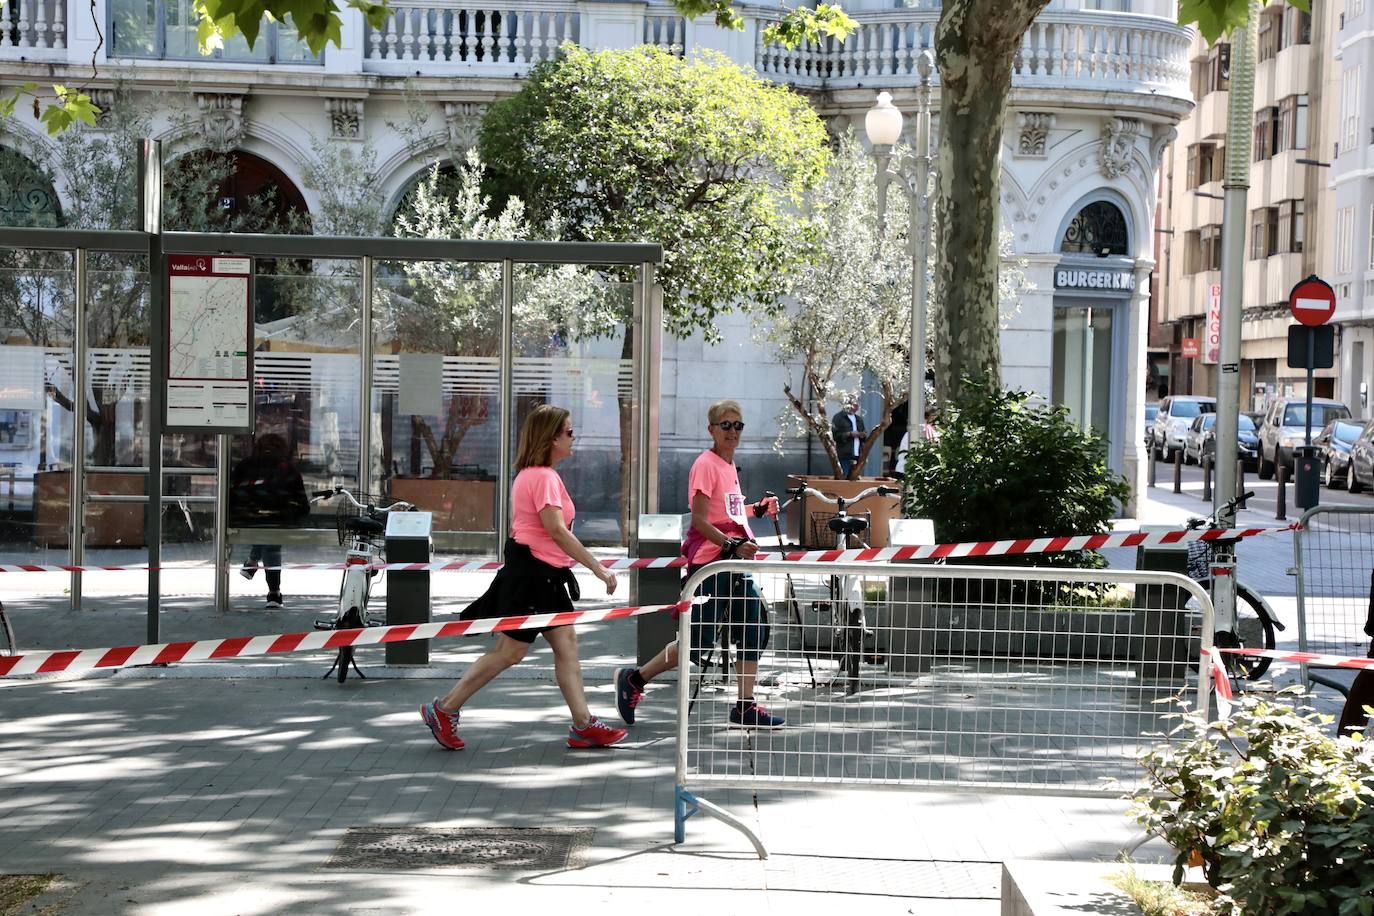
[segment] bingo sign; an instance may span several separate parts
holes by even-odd
[[[1210,284],[1209,293],[1209,302],[1204,336],[1202,340],[1201,357],[1204,364],[1216,364],[1219,360],[1221,325],[1221,287],[1219,283]]]

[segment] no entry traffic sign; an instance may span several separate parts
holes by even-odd
[[[1336,301],[1334,291],[1328,283],[1312,275],[1296,284],[1290,293],[1289,306],[1294,317],[1302,324],[1312,327],[1324,325],[1333,315]]]

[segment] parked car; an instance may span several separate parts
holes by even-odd
[[[1258,440],[1256,424],[1249,414],[1242,413],[1238,415],[1237,456],[1247,469],[1252,469],[1258,464]],[[1199,448],[1199,463],[1207,462],[1215,465],[1216,446],[1215,424],[1211,424],[1206,432],[1202,435]]]
[[[1277,398],[1267,411],[1259,432],[1260,445],[1259,478],[1268,480],[1274,477],[1278,465],[1283,464],[1292,470],[1294,458],[1294,449],[1303,445],[1309,426],[1314,437],[1331,420],[1350,418],[1351,412],[1345,404],[1331,399],[1312,398],[1312,416],[1308,418],[1306,397]]]
[[[1152,426],[1159,409],[1158,403],[1146,403],[1144,414],[1144,443],[1147,449],[1152,448]]]
[[[1328,488],[1334,489],[1348,485],[1351,449],[1369,422],[1364,419],[1337,419],[1328,423],[1313,441],[1320,448],[1323,467],[1323,479]]]
[[[1152,428],[1151,447],[1158,458],[1167,461],[1173,461],[1175,452],[1183,448],[1185,435],[1192,421],[1200,415],[1215,412],[1216,406],[1215,398],[1200,396],[1181,395],[1164,398],[1160,403]]]
[[[1193,420],[1184,436],[1183,459],[1185,464],[1201,464],[1202,456],[1202,445],[1204,437],[1212,436],[1217,414],[1213,412],[1199,415]]]
[[[1347,479],[1348,488],[1351,493],[1358,493],[1367,486],[1374,486],[1374,420],[1370,420],[1362,430],[1351,448]]]

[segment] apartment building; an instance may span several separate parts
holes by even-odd
[[[1300,280],[1321,270],[1323,227],[1331,221],[1323,114],[1333,100],[1325,76],[1336,18],[1326,3],[1314,2],[1312,15],[1285,2],[1272,2],[1262,9],[1256,58],[1250,186],[1247,199],[1241,364],[1242,409],[1259,410],[1273,396],[1305,389],[1305,373],[1286,367],[1289,290]],[[1167,388],[1174,393],[1215,393],[1220,325],[1220,273],[1222,254],[1223,179],[1229,104],[1230,46],[1224,42],[1210,47],[1195,37],[1191,49],[1191,84],[1198,108],[1178,126],[1179,136],[1165,156],[1161,185],[1162,281],[1160,319],[1172,331],[1167,356]],[[1315,394],[1329,397],[1334,391],[1335,370],[1317,372]]]
[[[313,149],[321,143],[376,151],[375,185],[394,206],[437,158],[474,145],[485,106],[517,91],[532,66],[553,56],[564,40],[599,49],[649,43],[682,55],[709,48],[807,96],[835,133],[860,125],[880,88],[909,114],[915,105],[917,57],[933,45],[939,2],[867,0],[844,4],[860,26],[850,41],[786,50],[759,41],[777,8],[743,4],[744,32],[721,31],[707,18],[687,21],[666,3],[583,0],[506,0],[488,6],[462,0],[394,0],[396,14],[382,30],[369,29],[357,11],[345,8],[341,45],[312,56],[286,24],[269,23],[254,50],[235,40],[208,58],[197,54],[191,0],[15,0],[0,10],[0,81],[87,84],[98,104],[108,104],[117,79],[156,109],[155,132],[174,155],[201,146],[232,152],[239,168],[225,208],[270,187],[283,205],[313,215],[322,196],[304,180]],[[1029,30],[1016,63],[1004,142],[1003,217],[1034,286],[1003,333],[1005,380],[1068,405],[1078,419],[1108,435],[1112,467],[1143,483],[1139,435],[1161,154],[1193,104],[1188,55],[1191,32],[1178,26],[1175,0],[1054,0]],[[302,454],[336,457],[333,476],[347,482],[362,423],[374,423],[371,479],[384,481],[395,472],[430,473],[406,423],[368,414],[362,394],[348,394],[363,375],[363,353],[376,352],[375,376],[394,371],[394,357],[353,338],[327,340],[302,316],[275,316],[260,344],[262,372],[287,366],[264,382]],[[660,420],[664,506],[680,501],[679,480],[702,441],[704,407],[719,396],[742,399],[752,427],[744,465],[774,486],[782,472],[802,470],[796,442],[779,455],[772,447],[786,373],[755,340],[748,318],[727,315],[719,325],[725,343],[709,347],[699,338],[664,342]],[[563,353],[583,360],[578,386],[580,463],[612,482],[617,473],[616,342],[611,353]],[[71,438],[71,419],[36,385],[8,387],[0,408],[15,429],[38,430],[34,416],[48,411],[49,459]],[[36,158],[48,139],[28,111],[0,121],[3,155]],[[7,205],[64,211],[64,176],[36,172],[27,192]],[[471,433],[454,459],[454,470],[492,467],[495,436]],[[30,467],[37,432],[0,444],[0,464]],[[1285,59],[1305,54],[1305,21],[1283,19]],[[70,353],[57,345],[35,377],[60,380]],[[1210,125],[1226,93],[1220,84],[1203,97]],[[1192,79],[1223,80],[1224,65],[1206,66],[1206,51]],[[132,418],[147,389],[130,385],[121,395]],[[1305,82],[1283,89],[1292,106],[1306,91]],[[612,509],[614,486],[607,485],[607,506],[588,506],[587,516]],[[456,374],[468,354],[443,353]],[[1173,147],[1184,152],[1215,136],[1208,134]],[[422,125],[403,137],[398,124]],[[1290,125],[1303,113],[1284,108]]]
[[[1339,325],[1340,339],[1337,391],[1357,415],[1370,415],[1370,388],[1374,381],[1374,0],[1344,0],[1336,17],[1328,80],[1332,103],[1327,151],[1332,158],[1330,172],[1331,244],[1323,259],[1323,273],[1336,289],[1337,303],[1333,321]]]

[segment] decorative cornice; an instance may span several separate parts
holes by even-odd
[[[1105,177],[1112,179],[1119,177],[1129,169],[1132,159],[1132,150],[1136,141],[1141,134],[1141,123],[1138,119],[1114,117],[1105,121],[1102,130],[1102,145],[1099,156],[1100,169]]]
[[[233,149],[241,143],[245,133],[246,123],[243,113],[245,94],[196,92],[195,97],[200,112],[202,134],[208,146],[212,149],[223,152]]]
[[[444,101],[443,107],[448,133],[449,145],[456,151],[463,151],[477,146],[482,118],[487,107],[485,103],[466,101]]]
[[[1056,117],[1051,113],[1026,111],[1017,113],[1018,139],[1014,154],[1021,158],[1045,158],[1047,154],[1047,143],[1049,132],[1054,128]]]
[[[356,98],[325,98],[325,109],[329,118],[331,139],[342,140],[364,140],[364,100]]]

